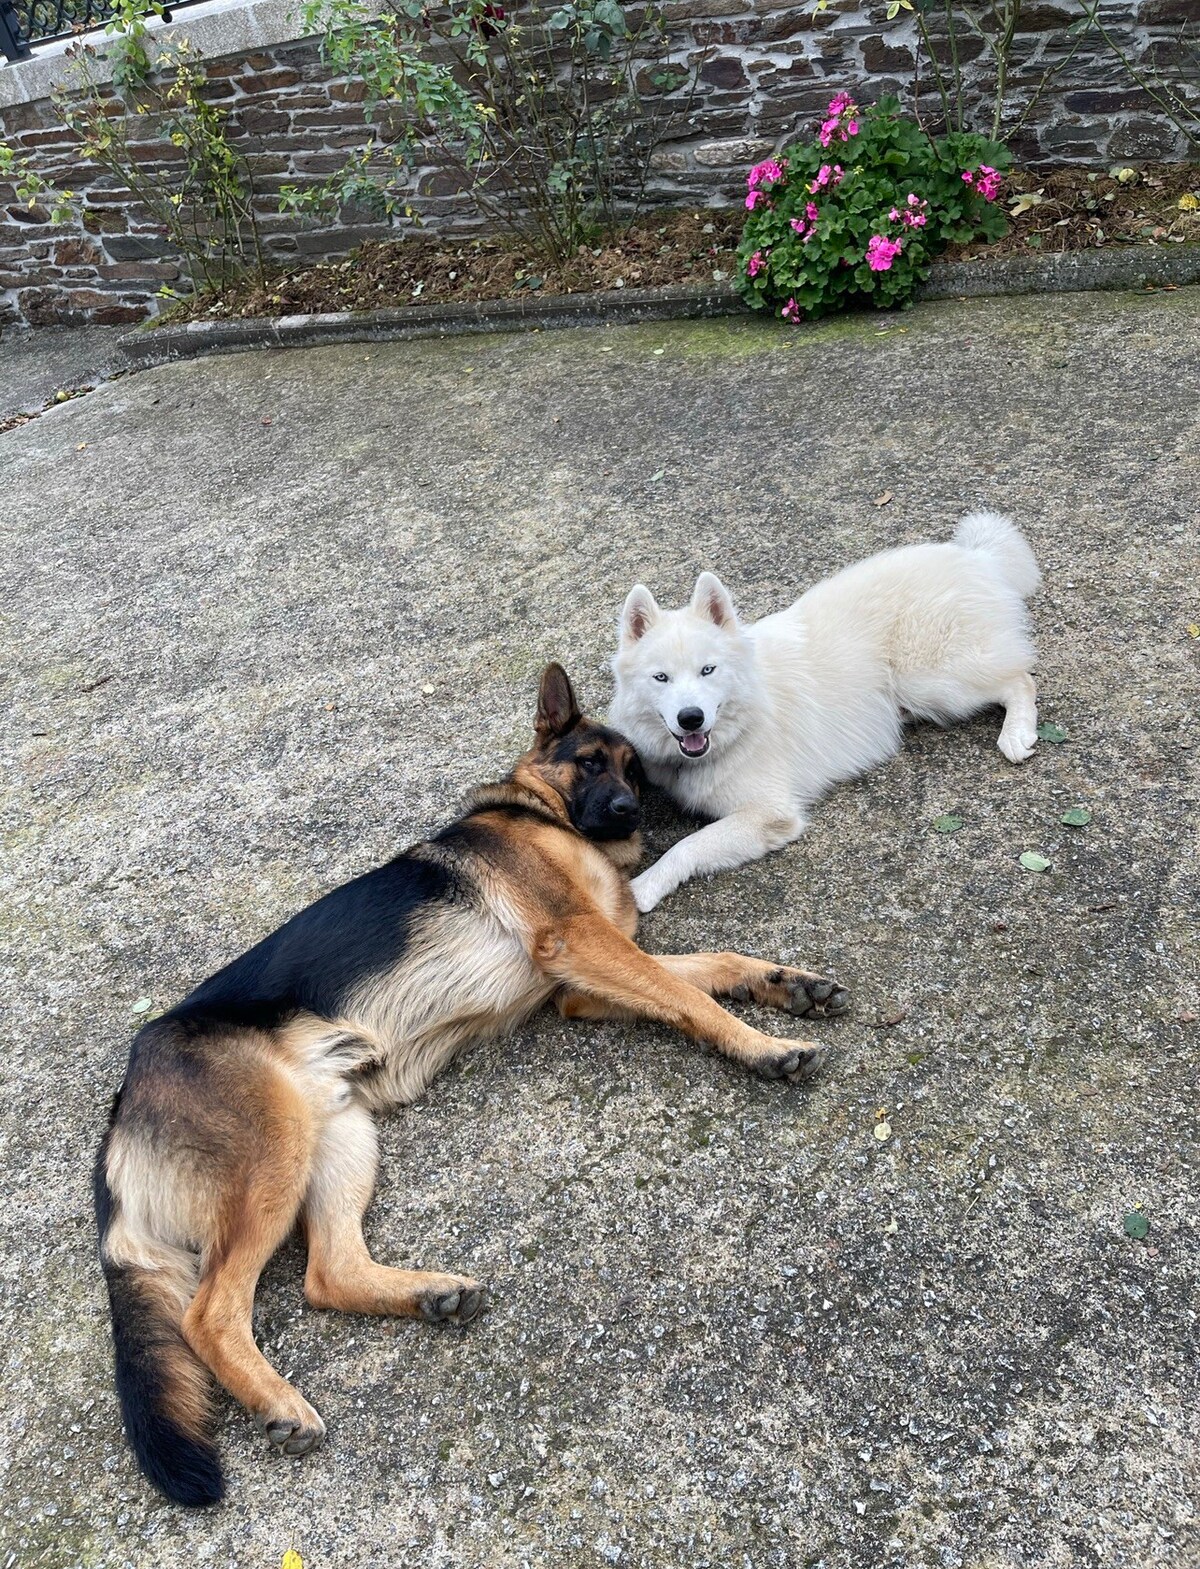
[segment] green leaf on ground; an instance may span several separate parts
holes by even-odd
[[[1132,1238],[1140,1240],[1147,1236],[1149,1229],[1149,1223],[1146,1217],[1136,1210],[1127,1214],[1124,1219],[1124,1231]]]
[[[954,834],[964,826],[964,821],[961,817],[951,814],[944,814],[934,819],[932,825],[935,831],[944,834]]]
[[[1067,740],[1067,732],[1059,725],[1049,722],[1045,722],[1037,726],[1037,735],[1040,740],[1054,744],[1059,744]]]
[[[1027,851],[1022,853],[1019,859],[1022,866],[1027,870],[1035,872],[1043,872],[1049,870],[1051,866],[1051,861],[1036,851]]]
[[[149,1011],[152,1006],[152,999],[148,997],[141,997],[132,1004],[130,1011],[134,1014],[143,1014]]]
[[[1093,815],[1089,809],[1082,807],[1074,807],[1063,813],[1061,821],[1064,825],[1082,827],[1090,823]]]

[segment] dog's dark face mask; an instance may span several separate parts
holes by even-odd
[[[563,799],[574,827],[593,841],[627,840],[637,832],[640,822],[640,790],[644,776],[634,748],[623,736],[581,715],[567,672],[553,663],[543,673],[539,695],[533,765]]]

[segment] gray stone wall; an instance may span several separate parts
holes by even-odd
[[[822,12],[759,0],[668,0],[667,14],[681,52],[701,65],[701,88],[683,137],[659,149],[651,192],[659,203],[725,203],[741,197],[746,163],[811,125],[833,92],[846,87],[865,103],[892,92],[936,126],[941,104],[926,61],[916,81],[916,25],[908,12],[887,23],[885,5],[835,0]],[[0,122],[5,140],[31,158],[45,177],[84,196],[82,224],[54,225],[45,209],[21,207],[12,188],[0,184],[0,322],[133,322],[157,310],[159,288],[180,286],[180,264],[132,193],[107,176],[81,165],[74,143],[44,93],[54,62],[36,61],[32,69],[43,96],[20,98],[22,66],[0,69]],[[259,218],[268,248],[280,260],[342,256],[364,239],[394,232],[353,212],[320,224],[278,215],[281,186],[320,182],[365,142],[361,85],[328,72],[310,39],[220,51],[211,17],[204,29],[210,94],[229,110],[235,139],[253,161]],[[1187,141],[1108,49],[1090,40],[1080,47],[1066,29],[1079,14],[1077,0],[1032,0],[1014,46],[1003,131],[1019,161],[1098,163],[1187,157]],[[1162,71],[1200,106],[1195,36],[1200,32],[1200,0],[1104,0],[1102,15],[1122,47],[1140,66]],[[479,225],[474,209],[445,174],[433,166],[413,172],[413,201],[428,227],[445,233]],[[958,46],[975,126],[988,127],[993,76],[981,40],[966,35]],[[135,126],[143,168],[167,170],[177,154],[145,119]],[[186,10],[171,30],[188,35]]]

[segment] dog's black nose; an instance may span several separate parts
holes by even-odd
[[[697,707],[691,707],[678,711],[677,721],[681,729],[687,732],[695,731],[702,727],[704,720],[704,711]]]
[[[638,814],[639,806],[637,798],[630,792],[624,792],[614,796],[609,804],[609,812],[617,817],[626,819],[634,817]]]

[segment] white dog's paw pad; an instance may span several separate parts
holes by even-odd
[[[660,901],[662,896],[657,889],[645,883],[639,878],[632,881],[631,888],[637,908],[643,914],[652,911]]]
[[[1034,753],[1037,737],[1035,729],[1022,727],[1014,728],[1011,732],[1006,727],[1001,733],[997,742],[998,748],[1009,761],[1017,765],[1025,761]]]

